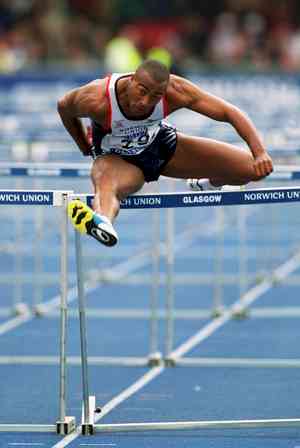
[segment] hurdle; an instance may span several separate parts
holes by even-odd
[[[82,266],[84,265],[82,257],[81,240],[80,234],[76,231],[76,255],[77,271],[79,276],[78,281],[79,304],[82,322],[81,343],[83,395],[81,431],[83,435],[90,435],[96,432],[134,432],[141,431],[199,429],[253,428],[300,427],[300,418],[280,419],[204,421],[182,422],[163,422],[116,424],[96,424],[101,417],[94,417],[97,410],[95,406],[95,397],[89,395],[88,378],[87,344],[84,303],[85,303]],[[121,202],[121,209],[171,209],[185,207],[210,207],[243,206],[257,204],[292,203],[300,203],[300,187],[287,187],[283,188],[267,188],[242,191],[206,192],[197,193],[193,192],[140,194],[128,197]],[[236,312],[241,312],[252,303],[276,281],[283,279],[300,265],[300,254],[298,253],[290,262],[283,265],[276,272],[276,277],[258,285],[257,290],[247,293],[227,311],[211,323],[211,328],[217,328],[221,326],[234,316]],[[176,365],[185,353],[195,346],[209,334],[205,331],[200,331],[183,345],[180,350],[173,350],[173,319],[172,312],[168,314],[166,323],[167,329],[166,352],[162,368]],[[80,199],[90,205],[94,196],[87,194],[69,195],[69,199]],[[170,260],[172,263],[172,253]],[[172,288],[172,283],[168,286]]]
[[[62,166],[57,163],[20,163],[0,162],[0,176],[8,176],[20,179],[24,177],[29,177],[34,179],[58,177],[66,179],[79,178],[85,178],[89,175],[91,163],[73,163]],[[225,310],[222,303],[221,261],[223,256],[222,251],[222,235],[224,224],[223,210],[220,207],[217,211],[220,228],[220,232],[218,232],[219,243],[219,248],[215,258],[215,272],[217,280],[214,284],[214,295],[212,309],[212,315],[217,316]],[[266,181],[295,181],[300,179],[300,166],[294,165],[276,165],[274,172],[270,176],[266,178]],[[246,286],[246,281],[245,266],[247,262],[245,254],[244,246],[241,241],[240,250],[240,288],[242,292]],[[158,319],[157,313],[154,309],[152,300],[151,309],[151,332],[154,336],[152,342],[150,340],[150,352],[154,353],[153,358],[156,359],[156,353],[155,332],[157,332],[157,325],[154,321]],[[20,283],[18,277],[15,286],[15,294],[13,310],[19,314],[21,314],[26,311],[25,304],[19,303],[20,297]],[[42,315],[46,309],[43,304],[38,303],[42,293],[37,286],[35,289],[35,304],[34,308],[37,315]],[[239,228],[242,241],[245,228],[245,224],[240,216],[241,220]],[[113,281],[108,272],[103,272],[104,281]],[[156,255],[153,253],[158,250],[154,246],[151,255],[153,264]],[[17,257],[16,264],[19,271],[20,269],[21,257]],[[41,263],[36,259],[36,270],[40,269]],[[154,290],[156,281],[152,285],[152,299],[154,298]],[[166,260],[168,255],[169,251],[164,252]],[[153,278],[157,278],[157,273],[153,273]],[[157,229],[158,225],[154,223],[153,227]],[[167,276],[166,281],[168,285],[169,276]],[[208,277],[202,280],[208,282]],[[4,309],[3,312],[8,313]],[[261,280],[258,277],[257,281]],[[100,275],[99,280],[101,281]]]
[[[170,209],[180,207],[201,207],[279,203],[285,203],[300,202],[300,187],[292,188],[273,188],[231,192],[175,193],[138,195],[129,197],[121,203],[121,208],[125,209],[166,208]],[[236,421],[173,422],[120,425],[95,425],[95,413],[96,409],[94,397],[89,395],[87,362],[85,314],[84,316],[85,301],[79,303],[82,321],[81,331],[83,382],[84,397],[83,402],[82,433],[91,435],[95,430],[104,431],[125,431],[182,429],[237,428],[245,427],[250,428],[265,427],[294,426],[300,424],[300,419],[279,419]],[[8,190],[0,192],[0,198],[1,204],[12,205],[40,205],[61,206],[63,210],[63,220],[62,233],[66,235],[66,205],[68,200],[76,197],[85,200],[90,204],[92,199],[92,195],[76,195],[72,193],[57,191],[34,191]],[[55,425],[0,425],[0,431],[54,431],[64,434],[72,431],[75,427],[75,423],[72,417],[66,417],[64,409],[65,393],[65,384],[62,381],[60,394],[60,421]],[[84,298],[82,265],[82,254],[80,249],[81,239],[80,234],[76,233],[77,237],[76,244],[79,299]],[[64,324],[66,320],[66,308],[65,293],[66,283],[63,283],[67,269],[66,259],[62,258],[62,318],[61,343],[63,348],[65,340]],[[178,352],[166,353],[165,365],[174,365],[185,351]],[[225,316],[219,318],[213,325],[220,325],[233,316],[229,311]],[[241,309],[256,299],[253,295],[239,305]],[[167,335],[173,335],[172,326],[173,322],[170,318],[167,323],[169,327]],[[61,381],[65,380],[64,361],[60,364],[62,369],[60,375]],[[284,272],[277,272],[278,279],[289,270],[285,268]],[[173,341],[169,340],[166,345],[170,350],[173,345]],[[61,360],[65,357],[64,348],[61,352]],[[62,241],[62,248],[66,247],[67,241]],[[198,336],[196,342],[200,340]]]
[[[58,177],[66,179],[79,178],[83,179],[89,176],[91,165],[90,163],[70,163],[64,166],[57,163],[46,163],[0,162],[0,176],[16,177],[18,179],[29,177],[34,179]],[[218,252],[215,259],[215,272],[217,280],[214,284],[214,294],[211,314],[217,316],[225,310],[222,302],[221,261],[223,256],[222,251],[222,235],[224,223],[222,216],[224,211],[220,208],[217,212],[220,229],[218,236],[220,242]],[[273,173],[264,180],[268,182],[289,181],[298,181],[300,178],[300,166],[296,165],[276,165]],[[151,333],[153,334],[152,343],[150,340],[150,350],[153,354],[154,363],[158,353],[155,333],[157,332],[157,325],[154,320],[159,318],[154,310],[153,302],[155,293],[156,281],[152,287],[151,320]],[[241,241],[239,258],[240,260],[240,288],[241,292],[245,290],[247,274],[246,276],[245,266],[247,262],[243,243]],[[18,314],[22,314],[26,309],[26,304],[20,303],[20,284],[18,275],[14,288],[15,292],[14,303],[12,310]],[[34,309],[38,315],[42,315],[44,311],[44,306],[39,303],[41,295],[40,289],[37,284],[35,291],[35,304]],[[239,229],[242,241],[245,228],[241,215]],[[16,258],[16,269],[20,271],[21,256]],[[158,249],[154,247],[151,256],[153,265],[156,254],[154,252]],[[41,265],[36,256],[36,269],[39,270]],[[170,252],[166,251],[166,257],[168,265],[171,269],[171,265],[167,257]],[[170,290],[167,295],[171,299]],[[157,223],[152,225],[157,229]],[[167,285],[169,280],[169,275],[167,275]],[[156,278],[154,271],[153,278]],[[3,312],[8,313],[4,309]]]
[[[19,179],[26,177],[36,180],[42,178],[44,179],[49,177],[74,179],[74,177],[83,178],[88,177],[90,170],[90,164],[69,164],[61,169],[61,164],[53,163],[42,164],[28,163],[14,163],[0,162],[0,176],[10,176]],[[134,364],[138,363],[144,365],[157,365],[161,360],[161,354],[158,349],[158,318],[157,310],[159,281],[158,268],[159,270],[160,249],[159,244],[153,244],[147,257],[152,264],[152,269],[154,281],[151,287],[150,310],[150,326],[149,349],[149,357],[142,359],[128,359],[124,358],[120,360],[122,364]],[[159,233],[159,209],[153,216],[153,242]],[[49,308],[35,300],[35,304],[34,311],[37,315],[42,316],[44,312],[48,312]],[[104,281],[112,281],[111,276],[108,271],[103,273]],[[101,281],[101,275],[94,274],[94,281]],[[102,361],[109,364],[112,362],[108,357]],[[165,250],[168,254],[171,247],[168,243],[169,250]],[[171,291],[169,287],[168,297],[170,297]],[[23,307],[18,307],[21,313]],[[170,276],[168,276],[168,282],[170,282]],[[38,263],[35,264],[39,267]]]
[[[60,207],[62,211],[61,222],[61,245],[60,262],[61,268],[60,285],[60,317],[60,355],[59,394],[59,420],[54,424],[41,424],[37,425],[33,424],[0,424],[0,432],[55,432],[62,435],[72,432],[75,428],[75,418],[66,415],[66,338],[67,312],[67,295],[68,283],[67,279],[68,273],[68,241],[67,237],[68,231],[67,212],[66,214],[67,203],[67,199],[71,191],[46,190],[0,190],[0,205],[21,206],[37,206]]]

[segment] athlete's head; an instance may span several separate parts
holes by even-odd
[[[147,60],[141,64],[133,75],[129,84],[128,90],[130,105],[134,113],[141,114],[146,114],[152,110],[153,108],[160,100],[165,93],[168,85],[170,73],[166,66],[155,60]]]

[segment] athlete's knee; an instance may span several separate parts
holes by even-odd
[[[266,178],[268,176],[264,175],[260,175],[256,173],[255,172],[252,178],[252,181],[255,182],[260,181]]]
[[[91,178],[94,184],[97,185],[105,183],[113,183],[114,174],[115,170],[114,170],[112,162],[110,160],[103,157],[104,158],[99,158],[95,160],[92,166],[91,171]]]
[[[144,177],[142,171],[134,165],[131,165],[124,161],[115,159],[112,159],[108,156],[95,161],[91,171],[91,177],[94,185],[95,191],[100,194],[105,191],[114,196],[119,201],[124,199],[129,195],[134,193],[142,187],[144,183]]]
[[[254,168],[254,165],[252,157],[251,159],[248,164],[247,163],[246,169],[241,172],[241,177],[243,180],[245,184],[251,182],[255,182],[260,181],[266,177],[263,175],[259,175]]]
[[[245,185],[251,182],[256,182],[261,180],[265,177],[264,176],[260,176],[255,173],[250,173],[247,175],[243,175],[239,177],[236,181],[239,185]]]
[[[111,164],[111,162],[108,158],[104,157],[100,157],[96,159],[95,159],[92,166],[91,171],[91,176],[94,177],[98,176],[106,172],[109,168]]]

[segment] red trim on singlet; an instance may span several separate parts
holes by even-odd
[[[162,99],[163,103],[163,112],[164,118],[169,115],[169,108],[168,103],[165,96],[164,95]]]
[[[108,103],[108,113],[105,122],[105,131],[110,131],[112,126],[112,109],[111,98],[109,88],[111,77],[113,75],[108,75],[106,79],[105,96],[107,97]]]

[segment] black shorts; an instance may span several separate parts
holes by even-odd
[[[131,156],[119,155],[122,159],[138,167],[142,170],[146,182],[154,181],[158,179],[162,171],[173,156],[175,152],[177,143],[177,135],[175,127],[162,121],[160,125],[160,129],[154,141],[141,153],[137,155],[129,155]],[[99,140],[101,143],[101,139],[96,126],[93,126],[92,132],[95,158],[102,155],[101,144],[99,146]]]

